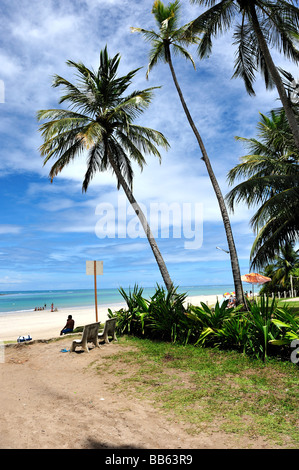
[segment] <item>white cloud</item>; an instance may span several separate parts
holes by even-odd
[[[9,224],[0,224],[0,234],[18,234],[22,231],[22,227],[20,226]]]
[[[12,277],[6,276],[5,276],[1,278],[0,276],[0,284],[4,284],[5,286],[9,285],[13,285],[22,284],[27,281],[23,280],[25,279],[15,279],[15,274],[13,274]]]

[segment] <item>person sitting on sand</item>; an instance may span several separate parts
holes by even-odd
[[[74,321],[72,318],[72,315],[68,315],[67,323],[66,323],[65,327],[61,330],[60,335],[61,335],[73,332],[75,322]]]

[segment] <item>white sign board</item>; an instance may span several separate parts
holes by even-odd
[[[94,266],[96,265],[96,275],[103,275],[103,261],[86,261],[86,275],[93,275],[95,274],[95,270]]]

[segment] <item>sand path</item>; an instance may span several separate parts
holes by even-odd
[[[201,449],[270,448],[270,444],[260,437],[252,438],[226,434],[214,429],[194,435],[188,434],[186,427],[155,408],[149,395],[148,400],[141,400],[121,392],[116,386],[122,379],[123,375],[111,374],[105,367],[105,357],[121,352],[125,355],[129,348],[117,343],[106,345],[92,350],[88,353],[62,353],[61,349],[70,347],[71,337],[65,337],[57,342],[12,345],[5,348],[5,362],[0,364],[0,401],[1,405],[0,424],[0,449],[109,449],[113,448],[164,449]],[[100,374],[97,367],[101,367]]]

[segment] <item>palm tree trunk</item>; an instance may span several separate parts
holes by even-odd
[[[255,8],[254,4],[250,4],[250,10],[252,21],[252,25],[256,34],[258,41],[260,47],[264,57],[266,63],[275,84],[281,101],[287,117],[297,148],[299,149],[299,129],[294,113],[292,109],[291,103],[287,95],[280,76],[274,63],[265,39],[260,27]]]
[[[229,218],[227,210],[223,196],[217,180],[214,173],[203,142],[191,116],[185,101],[176,77],[171,58],[169,46],[166,49],[166,55],[173,79],[188,121],[195,135],[202,153],[202,159],[206,166],[220,209],[223,221],[227,239],[230,255],[231,264],[234,282],[236,297],[236,305],[243,303],[246,306],[241,278],[237,253]]]
[[[118,181],[122,187],[126,195],[141,223],[146,235],[158,265],[162,277],[166,287],[169,292],[173,286],[173,284],[167,269],[166,265],[156,242],[149,225],[144,214],[136,200],[131,190],[126,182],[113,158],[109,154],[109,161],[116,175]]]

